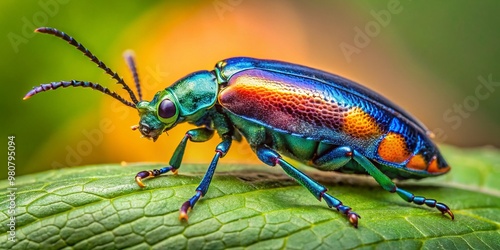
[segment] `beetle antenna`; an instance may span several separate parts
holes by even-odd
[[[78,42],[72,37],[63,32],[58,30],[54,28],[46,27],[40,27],[35,30],[35,32],[50,34],[61,38],[78,49],[80,51],[100,68],[104,70],[110,76],[117,81],[117,83],[122,85],[124,89],[128,92],[133,102],[136,104],[139,102],[133,92],[120,76],[109,68],[100,60],[87,49],[80,43]]]
[[[53,82],[46,84],[42,84],[39,86],[34,88],[26,94],[23,100],[25,100],[38,93],[50,90],[54,90],[60,87],[64,87],[63,88],[71,86],[74,87],[79,87],[90,88],[99,91],[116,99],[122,103],[133,108],[136,108],[135,104],[130,102],[126,100],[115,92],[111,91],[107,88],[95,83],[83,81],[72,80],[68,81]]]
[[[140,101],[142,101],[142,95],[139,77],[138,74],[135,61],[135,53],[131,50],[126,50],[123,55],[126,62],[129,68],[133,75],[134,81],[136,87],[139,100]]]

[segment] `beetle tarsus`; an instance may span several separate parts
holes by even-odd
[[[356,213],[352,212],[350,212],[347,216],[349,220],[350,223],[356,228],[358,228],[358,218],[362,218]]]
[[[179,215],[179,220],[182,221],[188,221],[188,215],[187,215],[192,208],[193,208],[196,203],[203,195],[203,194],[201,191],[197,190],[195,195],[187,201],[183,203],[179,210],[180,214]]]
[[[446,213],[450,215],[451,219],[454,220],[454,215],[448,206],[442,203],[438,202],[434,199],[428,199],[422,196],[416,196],[409,192],[400,188],[396,188],[396,192],[397,192],[399,196],[408,202],[413,203],[418,205],[422,205],[424,204],[428,206],[429,207],[438,209],[442,214]]]
[[[141,178],[136,176],[135,179],[135,180],[139,187],[140,186],[142,188],[146,187],[145,186],[145,184],[143,183]]]
[[[350,223],[356,228],[358,228],[358,218],[362,218],[357,213],[353,212],[351,208],[347,206],[341,204],[336,207],[336,208],[338,211],[346,215]]]
[[[452,211],[450,210],[448,206],[442,203],[437,203],[436,206],[437,209],[442,212],[443,216],[446,212],[449,216],[450,214],[451,219],[454,220],[454,215]]]
[[[172,166],[168,166],[160,169],[156,169],[152,170],[142,171],[138,173],[137,174],[135,178],[136,183],[142,188],[146,187],[145,186],[145,185],[142,180],[143,180],[156,177],[160,175],[168,172],[172,170],[173,174],[177,174],[177,169],[173,168]]]
[[[180,221],[188,221],[188,212],[192,209],[191,206],[189,199],[188,201],[184,202],[181,207],[180,209],[179,218]]]
[[[150,178],[155,176],[154,175],[152,171],[142,171],[138,173],[137,174],[135,178],[136,183],[142,188],[146,187],[145,186],[145,184],[141,181],[144,179]]]
[[[327,204],[330,208],[334,207],[338,211],[343,214],[346,215],[350,223],[356,228],[357,228],[358,224],[358,218],[362,218],[356,213],[348,206],[343,205],[341,201],[330,195],[325,190],[320,194],[320,198],[324,199]]]

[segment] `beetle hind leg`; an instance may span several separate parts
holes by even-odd
[[[364,156],[357,152],[358,151],[352,150],[352,158],[370,174],[384,189],[392,193],[396,193],[403,199],[408,202],[420,205],[424,204],[430,207],[434,207],[439,210],[443,214],[447,213],[454,221],[454,215],[448,206],[433,199],[427,199],[421,196],[416,196],[412,193],[398,187],[394,184],[390,178],[383,173],[369,160]]]
[[[274,166],[279,165],[289,176],[293,178],[299,183],[306,188],[319,200],[324,199],[329,207],[335,207],[338,211],[347,216],[350,222],[353,226],[357,228],[359,215],[353,211],[350,207],[343,205],[341,201],[330,195],[326,192],[327,188],[318,183],[305,174],[294,167],[289,163],[283,159],[278,153],[271,149],[265,146],[258,146],[256,149],[257,155],[261,161],[265,163],[270,166]]]

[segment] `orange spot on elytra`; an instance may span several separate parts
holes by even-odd
[[[406,166],[407,168],[415,170],[426,170],[427,166],[427,165],[422,155],[418,154],[420,155],[416,155],[412,156]]]
[[[347,111],[345,116],[343,120],[343,124],[342,131],[354,137],[359,138],[368,138],[378,136],[382,133],[375,119],[370,115],[360,108],[358,107],[353,107]]]
[[[379,145],[378,150],[378,155],[384,160],[390,162],[397,163],[401,163],[407,160],[411,155],[405,140],[403,136],[397,133],[389,132],[384,138]]]
[[[439,168],[438,161],[437,163],[437,158],[438,157],[434,156],[428,166],[427,171],[430,173],[445,173],[449,171],[451,167],[447,166],[443,168]]]

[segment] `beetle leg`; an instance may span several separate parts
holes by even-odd
[[[365,157],[359,153],[357,151],[353,150],[352,158],[362,166],[382,187],[386,190],[392,193],[396,192],[401,198],[409,202],[416,204],[421,205],[425,204],[430,207],[436,207],[442,214],[446,213],[449,214],[453,221],[454,215],[448,206],[433,199],[427,199],[421,196],[416,196],[411,193],[407,191],[397,187],[391,180],[391,179],[384,174],[370,161]]]
[[[268,165],[273,166],[280,165],[287,174],[293,178],[299,183],[306,188],[319,200],[323,198],[329,207],[335,207],[338,211],[347,216],[350,222],[353,226],[357,228],[358,218],[362,218],[358,214],[352,211],[350,207],[343,205],[341,201],[325,192],[328,190],[323,186],[315,181],[305,174],[294,167],[282,158],[278,153],[271,149],[265,146],[258,146],[256,149],[257,155],[259,159]]]
[[[203,142],[209,140],[213,136],[214,132],[213,130],[206,128],[198,128],[187,131],[185,135],[175,150],[169,162],[169,166],[159,169],[150,170],[146,171],[142,171],[137,174],[135,178],[136,183],[142,188],[146,186],[142,181],[143,179],[152,178],[171,171],[175,174],[177,174],[177,171],[181,164],[184,153],[188,139],[193,142]]]
[[[329,151],[325,154],[315,159],[314,160],[314,164],[320,169],[332,171],[341,167],[345,166],[348,162],[352,160],[352,151],[350,147],[342,146],[341,147],[337,147]]]
[[[223,141],[217,145],[216,150],[215,148],[216,153],[209,166],[202,180],[199,185],[196,189],[196,194],[191,198],[187,201],[183,203],[180,209],[179,219],[188,221],[188,217],[187,213],[193,208],[197,201],[207,193],[209,187],[217,165],[219,158],[225,156],[229,149],[231,144],[232,140],[231,136],[225,136]]]

